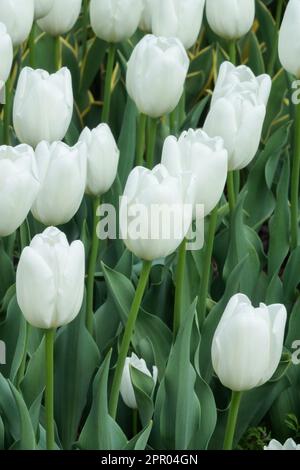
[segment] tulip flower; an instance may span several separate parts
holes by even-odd
[[[55,36],[59,36],[68,33],[72,29],[79,17],[81,9],[82,0],[54,0],[53,5],[48,14],[47,14],[37,22],[40,29],[50,35]]]
[[[221,66],[212,99],[211,108],[204,125],[204,129],[207,134],[212,137],[219,136],[223,138],[228,153],[229,167],[229,171],[243,169],[252,161],[259,147],[264,120],[266,113],[266,108],[271,88],[271,78],[265,74],[255,77],[251,69],[245,66],[234,67],[230,62],[224,62]]]
[[[202,23],[204,7],[204,0],[154,0],[152,12],[152,30],[155,35],[167,37],[175,37],[179,39],[187,50],[194,45],[198,38]]]
[[[53,142],[64,138],[69,127],[71,121],[73,109],[73,95],[71,74],[67,68],[63,68],[57,72],[51,75],[47,72],[43,70],[34,70],[26,66],[21,72],[17,86],[13,109],[13,120],[15,131],[20,142],[24,142],[34,147],[43,140]]]
[[[300,63],[299,59],[300,45],[300,0],[289,0],[284,15],[279,34],[279,56],[282,66],[290,73],[294,75],[298,78],[300,78]]]
[[[11,39],[7,31],[6,26],[2,23],[0,23],[0,58],[1,56],[0,65],[0,81],[6,82],[10,74],[11,69],[13,60],[13,48]]]
[[[34,16],[35,20],[40,19],[44,17],[49,13],[53,6],[54,2],[54,0],[34,0]]]
[[[162,158],[162,163],[168,170],[171,175],[176,177],[190,171],[196,179],[196,185],[195,204],[204,205],[204,215],[209,214],[218,203],[222,195],[225,186],[227,175],[227,152],[224,146],[223,140],[219,137],[211,138],[203,131],[199,129],[195,131],[191,129],[182,133],[178,140],[174,136],[169,136],[164,142]],[[194,210],[194,218],[197,213]]]
[[[143,0],[143,8],[141,17],[139,25],[139,28],[143,31],[147,32],[151,32],[152,30],[152,12],[155,0]]]
[[[281,443],[274,439],[272,439],[268,445],[269,446],[264,446],[264,450],[300,450],[300,444],[296,444],[294,440],[290,438],[288,439],[287,439],[283,445]]]
[[[36,156],[41,182],[41,187],[32,208],[32,213],[37,220],[48,226],[53,225],[57,226],[69,222],[78,210],[82,201],[85,189],[86,179],[86,165],[87,158],[85,145],[81,142],[71,148],[63,142],[55,142],[50,144],[43,140],[36,148]]]
[[[87,148],[87,173],[86,192],[94,196],[99,196],[105,194],[111,187],[116,177],[120,153],[115,140],[111,131],[107,124],[101,124],[96,128],[91,130],[87,128],[83,130],[78,141],[85,143]]]
[[[34,0],[0,0],[0,22],[4,23],[11,38],[14,46],[18,46],[24,42],[28,37],[30,33],[32,27],[34,16]]]
[[[32,148],[24,144],[16,147],[0,146],[0,236],[4,237],[13,233],[24,221],[29,213],[40,187],[39,177],[34,152]]]
[[[214,32],[219,36],[226,39],[238,39],[245,35],[251,28],[253,24],[255,16],[255,0],[206,0],[206,14],[209,25]]]
[[[146,35],[135,47],[128,63],[126,82],[127,90],[130,96],[136,104],[139,111],[153,118],[157,118],[174,110],[180,99],[184,89],[184,84],[187,74],[189,66],[189,60],[185,50],[180,41],[174,38],[168,38],[156,37],[152,35]]]
[[[138,407],[135,396],[134,389],[132,383],[130,372],[130,367],[134,368],[138,370],[147,376],[153,378],[153,390],[157,381],[158,371],[157,367],[153,365],[152,374],[148,369],[144,359],[139,359],[133,352],[131,357],[127,357],[125,363],[122,376],[120,392],[123,400],[127,407],[135,410],[139,408]]]
[[[232,399],[229,411],[224,443],[224,450],[231,450],[242,392],[258,387],[269,381],[278,367],[282,353],[285,327],[287,316],[286,308],[281,304],[266,305],[262,303],[255,309],[246,295],[236,294],[230,300],[222,316],[213,338],[211,351],[213,368],[223,385],[232,390]]]
[[[183,178],[172,177],[163,165],[158,165],[151,171],[139,166],[134,168],[128,178],[120,204],[120,226],[122,237],[128,249],[144,260],[153,260],[167,256],[176,250],[186,235],[191,225],[194,196],[194,182],[190,174],[186,175],[188,182],[187,186]]]
[[[99,38],[111,43],[115,43],[120,42],[131,37],[138,27],[142,12],[143,6],[142,0],[91,0],[90,9],[90,17],[92,29]]]

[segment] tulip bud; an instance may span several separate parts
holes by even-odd
[[[34,70],[26,66],[21,72],[18,82],[14,101],[13,114],[13,121],[16,134],[20,142],[28,143],[34,147],[43,140],[50,142],[58,140],[62,140],[65,136],[71,122],[73,110],[73,95],[71,74],[66,67],[51,75],[47,72],[43,70]]]
[[[25,41],[28,37],[30,33],[32,27],[34,16],[34,0],[0,0],[0,22],[4,23],[11,38],[14,46],[18,46]]]
[[[153,390],[157,381],[158,371],[157,367],[153,365],[152,374],[148,369],[144,359],[139,359],[133,352],[131,357],[127,357],[125,363],[122,376],[121,383],[120,392],[123,400],[127,407],[134,409],[138,409],[138,407],[135,396],[134,390],[131,379],[130,370],[130,366],[138,370],[147,376],[153,378]]]
[[[246,295],[238,294],[231,298],[224,312],[213,338],[212,347],[212,359],[213,367],[223,385],[236,392],[249,390],[264,384],[271,379],[278,366],[282,352],[285,326],[287,314],[284,305],[280,304],[266,305],[261,303],[258,308],[254,308]]]
[[[47,15],[50,11],[53,6],[54,2],[54,0],[34,0],[34,16],[35,20],[40,19]]]
[[[178,39],[172,38],[168,39],[151,35],[146,35],[135,47],[128,63],[126,82],[127,91],[135,103],[140,112],[154,118],[157,118],[174,110],[178,103],[184,90],[184,84],[187,74],[189,66],[189,60],[185,50],[181,43]]]
[[[143,0],[143,9],[139,25],[139,28],[143,31],[147,32],[151,32],[152,30],[152,12],[154,4],[154,0]]]
[[[206,0],[206,14],[209,25],[213,32],[219,36],[226,39],[238,39],[245,35],[252,27],[255,17],[255,0],[245,0],[241,1],[235,0]]]
[[[13,48],[11,39],[7,32],[6,27],[3,23],[0,23],[0,59],[1,57],[0,64],[0,81],[6,82],[9,76],[11,70],[13,59]]]
[[[226,148],[228,152],[229,166],[229,170],[238,170],[244,168],[252,161],[259,147],[264,120],[266,112],[266,108],[271,88],[271,78],[265,74],[255,77],[251,69],[245,66],[234,67],[230,62],[224,62],[221,66],[214,93],[212,99],[211,108],[206,120],[204,127],[205,132],[211,137],[218,136],[222,137]]]
[[[91,0],[90,9],[90,16],[92,29],[99,38],[112,43],[120,42],[131,37],[138,27],[143,7],[142,0]]]
[[[120,204],[120,229],[122,237],[127,248],[140,258],[149,261],[167,256],[176,250],[186,235],[191,226],[194,196],[194,181],[189,173],[186,178],[177,178],[170,176],[166,168],[162,165],[158,165],[151,171],[142,167],[134,168],[128,178]]]
[[[85,128],[80,135],[79,141],[86,143],[87,153],[87,173],[86,192],[95,196],[99,196],[106,193],[110,188],[116,178],[120,153],[112,133],[108,125],[106,124],[100,124],[98,127],[92,130]]]
[[[187,50],[194,45],[198,38],[202,23],[204,7],[204,0],[154,0],[152,15],[152,30],[155,35],[167,37],[175,37],[179,39]]]
[[[298,78],[300,78],[300,62],[299,58],[300,38],[300,0],[290,0],[287,5],[284,15],[279,34],[279,56],[282,66],[290,73],[294,75]]]
[[[48,14],[42,18],[37,22],[40,29],[48,34],[53,36],[57,36],[65,34],[69,32],[73,27],[78,19],[81,10],[82,0],[54,0],[53,5]]]
[[[293,439],[289,438],[290,439],[287,439],[283,445],[281,443],[274,439],[272,439],[268,445],[269,446],[264,446],[264,450],[300,450],[300,444],[297,445]]]
[[[61,225],[69,222],[78,210],[82,201],[84,195],[86,180],[86,145],[80,142],[72,148],[64,143],[58,142],[50,144],[44,141],[36,147],[36,156],[41,182],[41,187],[33,206],[32,211],[34,217],[45,225]]]
[[[184,131],[178,139],[170,135],[164,142],[162,158],[162,163],[168,170],[171,175],[176,177],[190,171],[196,179],[196,183],[195,204],[204,205],[204,215],[209,214],[219,201],[221,197],[226,183],[227,175],[228,156],[222,139],[218,137],[211,138],[203,131],[199,129],[195,131],[191,129],[188,132]],[[194,217],[197,215],[194,210]]]
[[[16,290],[18,304],[28,322],[35,327],[45,329],[56,328],[69,323],[78,315],[83,301],[85,266],[85,260],[84,247],[81,241],[75,241],[70,246],[64,233],[53,227],[49,227],[41,234],[35,236],[28,247],[23,250],[18,264],[16,278]]]
[[[0,146],[0,236],[7,236],[13,233],[25,220],[31,208],[39,189],[40,185],[34,152],[32,148],[24,144],[14,147]]]

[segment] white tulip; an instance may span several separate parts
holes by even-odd
[[[178,176],[190,171],[196,179],[196,183],[195,204],[204,205],[204,215],[209,214],[219,201],[221,197],[226,183],[228,167],[228,156],[222,139],[218,137],[211,138],[203,131],[199,129],[195,131],[191,129],[182,133],[178,140],[173,136],[169,136],[164,142],[162,158],[162,163],[168,170],[172,176]],[[194,210],[194,217],[197,215]]]
[[[224,62],[221,66],[214,93],[212,99],[211,108],[206,120],[204,127],[205,132],[212,137],[219,136],[223,138],[225,146],[228,152],[229,166],[229,170],[238,170],[244,168],[252,161],[259,147],[264,120],[266,113],[266,108],[271,88],[271,78],[265,74],[255,77],[251,69],[243,65],[236,67],[229,62]]]
[[[80,142],[72,148],[61,142],[57,142],[50,144],[44,141],[36,147],[36,156],[41,182],[41,187],[33,206],[32,211],[34,217],[45,225],[61,225],[69,222],[78,210],[82,201],[84,195],[86,180],[86,164],[87,166],[86,145]]]
[[[71,122],[73,110],[73,101],[72,80],[70,72],[66,67],[51,75],[47,72],[39,69],[34,70],[26,66],[21,72],[18,82],[14,101],[13,114],[13,121],[16,134],[20,142],[24,142],[34,147],[43,140],[50,142],[61,140],[64,138]]]
[[[14,46],[18,46],[25,41],[28,37],[30,33],[32,27],[34,16],[34,0],[0,0],[0,22],[4,23],[11,38]]]
[[[53,36],[57,36],[62,35],[68,33],[72,29],[79,17],[81,9],[82,0],[54,0],[53,6],[47,15],[42,18],[37,22],[40,29],[48,34]]]
[[[46,329],[56,328],[69,323],[78,315],[83,301],[85,265],[84,247],[81,241],[75,241],[70,246],[64,233],[53,227],[49,227],[41,234],[35,236],[28,247],[23,250],[20,259],[17,269],[16,282],[17,301],[27,321],[35,327]]]
[[[138,27],[142,12],[143,6],[142,0],[91,0],[90,9],[90,17],[92,29],[98,37],[108,42],[115,43],[120,42],[131,37],[137,29]]]
[[[152,30],[152,12],[155,0],[143,0],[143,9],[139,25],[139,28],[143,31],[147,32],[151,32]]]
[[[152,260],[167,256],[176,250],[186,235],[191,225],[194,199],[194,181],[189,173],[181,178],[172,177],[163,165],[158,165],[151,171],[142,167],[134,168],[128,178],[120,204],[120,231],[125,244],[136,256],[144,260]]]
[[[100,124],[99,126],[91,130],[87,128],[83,130],[78,141],[86,143],[87,153],[87,173],[86,192],[95,196],[99,196],[105,194],[111,187],[116,177],[117,173],[119,158],[120,153],[113,135],[108,125],[106,124]]]
[[[35,20],[40,19],[47,15],[50,11],[53,6],[54,2],[54,0],[34,0],[34,16]]]
[[[174,38],[164,38],[151,35],[146,35],[135,47],[128,63],[126,82],[127,91],[135,103],[139,111],[154,118],[159,117],[174,110],[178,103],[184,90],[184,85],[189,66],[189,60],[185,50],[180,41]]]
[[[268,445],[269,446],[264,446],[264,450],[300,450],[300,444],[297,445],[293,439],[289,438],[290,439],[287,439],[283,445],[281,443],[274,439],[272,439]]]
[[[186,49],[188,49],[194,45],[199,35],[203,18],[204,4],[204,0],[154,0],[154,3],[152,11],[152,30],[155,35],[167,37],[177,37],[183,44]]]
[[[206,0],[206,14],[208,22],[212,30],[218,35],[226,39],[237,39],[245,35],[252,27],[255,17],[255,0]]]
[[[279,365],[282,352],[285,326],[287,315],[284,305],[278,304],[267,306],[262,302],[258,308],[254,308],[246,295],[238,294],[230,299],[214,335],[212,346],[212,361],[215,372],[224,386],[236,392],[249,390],[262,385],[270,380]]]
[[[290,0],[287,5],[284,15],[279,34],[279,56],[282,66],[290,73],[294,75],[298,78],[300,78],[300,0]]]
[[[39,190],[40,185],[34,152],[32,148],[25,144],[14,147],[0,146],[0,236],[7,236],[11,234],[23,223],[31,209],[33,203]]]
[[[137,401],[136,400],[134,390],[132,383],[130,372],[130,366],[138,370],[147,376],[153,378],[153,390],[157,381],[158,371],[157,367],[153,365],[152,374],[148,369],[144,359],[139,359],[133,352],[131,356],[126,358],[124,367],[122,375],[120,391],[123,400],[126,405],[127,406],[132,409],[138,409]]]
[[[6,26],[2,23],[0,23],[0,59],[1,57],[0,64],[0,81],[6,82],[10,74],[11,69],[13,60],[13,47],[11,39],[7,31]]]

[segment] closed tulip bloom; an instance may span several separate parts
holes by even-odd
[[[28,37],[30,33],[32,27],[34,16],[34,0],[0,0],[0,22],[4,23],[11,38],[14,46],[18,46],[25,41]]]
[[[7,32],[6,27],[3,23],[0,23],[0,81],[6,82],[10,74],[11,69],[13,60],[13,47],[11,39]]]
[[[178,140],[174,136],[169,136],[164,143],[162,159],[162,163],[169,171],[172,176],[178,176],[190,171],[196,179],[195,204],[204,205],[204,215],[209,214],[219,201],[221,197],[226,183],[228,168],[228,156],[222,139],[218,137],[211,138],[203,131],[199,129],[195,131],[191,129],[182,133]],[[194,218],[196,213],[194,210]]]
[[[128,178],[120,205],[120,229],[122,237],[127,248],[140,258],[149,261],[167,256],[176,250],[186,235],[191,225],[194,196],[194,181],[189,173],[181,178],[172,177],[163,165],[158,165],[151,171],[142,167],[134,168]]]
[[[32,148],[24,144],[16,147],[0,146],[0,236],[4,237],[11,234],[23,223],[31,209],[33,203],[39,190],[40,185],[34,152]]]
[[[139,25],[139,28],[143,31],[147,32],[151,32],[152,30],[152,13],[154,5],[155,0],[143,0],[143,8],[141,17]]]
[[[100,124],[99,126],[91,130],[87,128],[83,130],[78,141],[86,143],[87,153],[87,174],[86,191],[87,193],[95,196],[99,196],[106,193],[111,187],[116,177],[117,173],[119,158],[120,153],[113,135],[108,125],[106,124]]]
[[[139,359],[133,352],[131,357],[127,357],[125,363],[122,376],[121,383],[120,392],[125,405],[132,409],[138,409],[138,407],[135,396],[134,390],[131,379],[130,371],[130,367],[134,368],[141,372],[153,380],[153,390],[157,381],[158,371],[157,367],[153,365],[152,371],[152,375],[147,366],[144,359]]]
[[[206,0],[206,14],[209,25],[214,32],[221,37],[227,39],[237,39],[245,35],[252,27],[255,17],[255,0]]]
[[[282,66],[290,73],[294,75],[298,78],[300,78],[300,11],[300,0],[290,0],[287,5],[284,15],[279,34],[279,56]]]
[[[17,301],[24,316],[31,325],[38,328],[47,329],[56,328],[69,323],[78,315],[83,301],[85,266],[84,246],[81,241],[75,241],[70,246],[64,233],[53,227],[49,227],[41,234],[35,236],[28,247],[23,250],[20,259],[17,269],[16,284]]]
[[[179,39],[187,50],[194,45],[198,38],[202,23],[204,7],[204,0],[154,0],[154,3],[152,13],[152,30],[155,35],[167,37],[175,37]]]
[[[82,0],[54,0],[53,5],[48,14],[42,18],[37,22],[40,29],[48,34],[53,36],[57,36],[62,35],[68,33],[72,29],[79,17],[81,9]]]
[[[51,75],[46,71],[38,69],[34,70],[26,66],[21,72],[18,82],[14,101],[13,112],[13,121],[16,134],[20,142],[26,143],[34,147],[43,140],[50,142],[61,140],[64,138],[71,122],[73,110],[73,96],[71,75],[68,69],[64,67],[57,72]]]
[[[81,142],[71,148],[63,142],[57,142],[50,144],[44,141],[37,146],[36,152],[36,156],[41,183],[41,187],[33,206],[32,211],[34,217],[45,225],[60,225],[69,222],[78,210],[82,201],[84,195],[86,180],[86,146]]]
[[[293,439],[289,438],[290,439],[287,439],[283,445],[281,443],[274,439],[272,439],[268,445],[269,446],[264,446],[264,450],[300,450],[300,444],[297,445]]]
[[[35,20],[42,18],[48,14],[53,6],[54,2],[54,0],[34,0],[34,16]]]
[[[173,111],[177,105],[182,95],[189,66],[189,60],[185,50],[180,41],[175,38],[164,38],[151,35],[146,35],[135,47],[128,63],[126,82],[127,91],[135,103],[139,111],[151,117],[156,118]]]
[[[98,37],[108,42],[115,43],[120,42],[131,37],[137,29],[138,27],[142,12],[143,6],[142,0],[91,0],[90,9],[90,17],[92,29]]]
[[[236,67],[229,62],[224,62],[221,66],[214,93],[212,99],[211,108],[206,120],[204,127],[205,132],[212,137],[219,136],[223,138],[225,146],[228,152],[229,166],[229,170],[238,170],[244,168],[252,161],[259,147],[263,125],[266,113],[266,108],[271,88],[271,78],[265,74],[255,77],[251,69],[245,66],[240,66]]]
[[[246,391],[262,385],[270,380],[277,368],[280,361],[283,345],[284,333],[287,314],[283,304],[275,304],[268,306],[262,303],[255,309],[246,295],[238,294],[231,298],[216,330],[212,344],[212,359],[213,367],[222,384],[235,392]]]

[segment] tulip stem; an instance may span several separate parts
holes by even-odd
[[[174,310],[173,331],[174,339],[178,332],[180,326],[181,320],[181,315],[183,299],[184,287],[184,281],[186,258],[186,244],[187,242],[185,237],[179,248],[178,255],[178,260],[176,270],[176,278],[175,297]]]
[[[46,442],[47,450],[54,450],[55,445],[54,434],[54,345],[55,329],[50,329],[45,331],[45,349],[46,371],[46,377],[45,400],[46,422]]]
[[[236,202],[235,188],[234,177],[234,173],[235,172],[231,171],[229,173],[228,171],[227,182],[227,193],[230,210],[231,215],[232,214],[234,210]]]
[[[218,217],[218,209],[216,206],[210,214],[208,237],[206,243],[204,254],[204,259],[203,270],[200,287],[200,290],[197,307],[199,324],[200,328],[203,324],[205,319],[206,313],[206,307],[211,267],[212,256],[213,252],[214,240]]]
[[[233,40],[229,42],[229,56],[230,60],[233,65],[236,65],[237,55],[236,46],[236,42],[237,41]]]
[[[230,405],[225,434],[225,437],[223,447],[224,450],[232,450],[234,436],[236,427],[239,409],[242,395],[242,392],[236,392],[232,391],[232,397]]]
[[[30,33],[28,41],[29,57],[29,63],[31,68],[35,68],[36,63],[35,58],[35,22],[34,22]]]
[[[299,188],[300,166],[300,104],[297,104],[295,108],[295,114],[294,137],[294,152],[292,172],[291,191],[291,250],[297,248],[298,244],[298,237],[299,225],[298,221],[299,213]]]
[[[152,261],[144,261],[138,284],[128,317],[119,353],[113,380],[110,399],[109,408],[110,415],[115,419],[116,418],[118,403],[121,381],[123,371],[131,340],[134,330],[140,307],[149,276],[152,264]]]
[[[94,281],[98,255],[99,249],[99,239],[97,235],[97,226],[99,219],[97,214],[98,208],[100,204],[100,197],[95,197],[93,201],[93,226],[92,243],[90,252],[88,269],[87,288],[87,296],[86,319],[86,326],[91,335],[93,335],[93,326],[94,314],[93,310],[94,300]]]
[[[139,166],[143,166],[144,162],[145,142],[146,124],[147,120],[147,116],[141,113],[138,117],[137,135],[136,156],[136,165]]]
[[[148,132],[147,153],[147,165],[148,169],[152,169],[154,165],[155,144],[156,142],[157,124],[157,120],[149,117],[148,120]]]
[[[6,145],[10,145],[10,134],[11,114],[11,95],[12,91],[11,86],[11,79],[9,78],[6,83],[5,88],[5,97],[4,116],[4,120],[3,124],[4,128],[4,144]]]
[[[88,0],[84,0],[83,5],[83,27],[82,46],[82,59],[85,60],[87,49],[88,30],[89,10],[89,2]]]
[[[277,0],[276,19],[275,17],[276,25],[274,43],[273,45],[272,43],[272,48],[270,60],[268,67],[268,74],[272,77],[273,75],[275,63],[278,56],[278,31],[279,31],[282,14],[283,4],[283,0]]]
[[[57,36],[55,39],[55,69],[56,71],[60,70],[60,69],[62,65],[62,45],[60,36]]]
[[[111,101],[112,79],[113,72],[115,60],[116,50],[116,44],[110,44],[108,51],[108,56],[106,72],[104,90],[104,98],[102,114],[102,122],[107,123],[109,122],[110,110]]]

